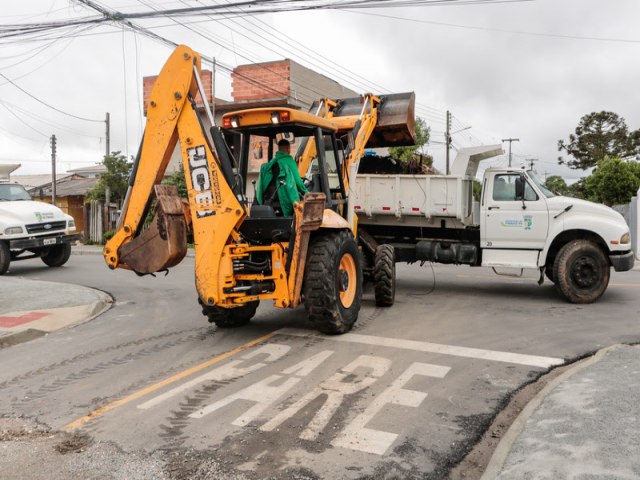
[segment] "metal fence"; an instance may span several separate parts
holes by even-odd
[[[640,196],[640,191],[639,195],[633,198],[629,204],[613,206],[613,209],[619,212],[625,219],[630,228],[632,240],[632,248],[636,253],[636,257],[640,259],[640,214],[638,200]]]

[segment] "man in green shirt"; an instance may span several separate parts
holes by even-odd
[[[267,163],[261,166],[259,178],[256,191],[258,204],[266,204],[275,199],[275,194],[280,204],[283,216],[293,216],[293,204],[300,200],[308,191],[303,182],[298,171],[297,165],[294,159],[290,154],[290,143],[285,139],[278,141],[278,150],[274,158]],[[269,188],[273,180],[275,185]]]

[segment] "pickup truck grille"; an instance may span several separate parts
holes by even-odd
[[[64,230],[66,227],[66,221],[56,221],[33,224],[26,225],[27,232],[30,234],[47,233],[60,230]]]

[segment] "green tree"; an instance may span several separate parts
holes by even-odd
[[[545,183],[546,187],[550,189],[551,191],[560,195],[565,195],[568,191],[568,187],[564,179],[559,176],[555,175],[548,177]]]
[[[416,144],[412,146],[402,147],[393,147],[389,149],[389,155],[393,158],[402,162],[407,162],[411,160],[416,153],[424,154],[423,147],[428,144],[430,137],[430,130],[426,123],[422,118],[418,117],[416,120]]]
[[[598,162],[607,158],[619,157],[624,158],[640,154],[640,130],[630,132],[624,119],[614,112],[603,111],[599,112],[593,112],[582,117],[574,133],[569,135],[568,141],[558,140],[558,148],[559,152],[565,152],[573,158],[566,161],[562,156],[558,159],[560,164],[565,164],[571,168],[584,170],[595,166]]]
[[[586,178],[582,178],[567,187],[566,196],[579,199],[587,199],[588,196],[586,191],[585,182]]]
[[[180,168],[174,172],[164,179],[162,183],[168,185],[175,185],[177,188],[179,196],[183,198],[188,198],[188,192],[186,182],[184,169],[182,165],[180,165]]]
[[[118,150],[104,157],[103,164],[106,167],[107,171],[101,174],[95,186],[87,194],[87,200],[105,200],[105,192],[107,187],[109,187],[110,193],[110,199],[112,202],[121,203],[125,197],[128,187],[128,181],[133,164],[127,161],[127,157]]]
[[[590,199],[602,203],[609,206],[628,203],[636,193],[640,187],[640,177],[637,176],[637,166],[618,158],[607,158],[598,162],[597,166],[592,175],[586,178],[585,183],[586,191]]]

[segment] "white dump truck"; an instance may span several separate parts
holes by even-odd
[[[514,270],[535,269],[540,272],[540,285],[546,276],[566,299],[574,303],[588,303],[596,301],[608,287],[611,266],[617,271],[629,271],[634,264],[629,228],[620,214],[604,205],[557,195],[549,190],[533,171],[522,168],[487,168],[484,174],[479,211],[473,212],[473,182],[481,162],[503,153],[500,145],[469,148],[460,150],[452,166],[451,175],[412,175],[358,174],[353,199],[353,207],[358,217],[358,232],[365,259],[365,274],[375,282],[376,304],[383,306],[392,305],[395,293],[395,262],[430,262],[492,267],[496,273],[513,274]]]
[[[79,239],[79,235],[73,234],[76,229],[73,217],[64,213],[58,207],[46,203],[33,201],[30,195],[22,185],[10,182],[9,174],[20,165],[0,165],[0,275],[6,273],[12,261],[23,260],[33,258],[41,258],[46,265],[53,267],[61,266],[67,262],[71,253],[71,242]]]

